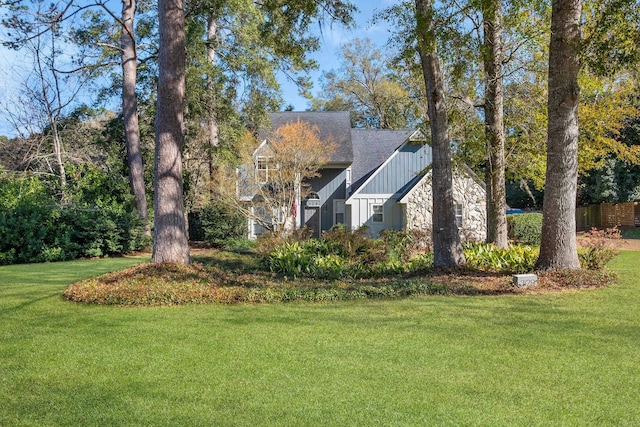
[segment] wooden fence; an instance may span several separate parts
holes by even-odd
[[[640,215],[636,215],[636,208],[640,212],[639,202],[629,202],[617,204],[605,203],[580,207],[576,208],[576,223],[577,229],[581,230],[588,229],[592,227],[600,227],[607,228],[616,226],[619,227],[629,227],[640,226]]]

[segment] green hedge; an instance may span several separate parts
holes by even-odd
[[[191,240],[204,241],[213,246],[220,247],[231,241],[246,238],[248,230],[246,218],[239,213],[226,206],[221,203],[214,203],[204,206],[201,210],[194,211],[189,214],[189,234]]]
[[[539,246],[541,241],[542,221],[542,213],[526,213],[524,214],[515,214],[507,215],[508,233],[509,238],[519,244],[533,246]]]
[[[128,253],[140,249],[149,243],[142,223],[136,212],[126,184],[100,170],[91,167],[71,168],[72,175],[66,190],[65,204],[60,203],[56,187],[49,182],[36,177],[17,178],[5,176],[0,178],[0,264],[25,263],[68,260],[80,257],[95,257]]]

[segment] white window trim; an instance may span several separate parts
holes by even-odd
[[[333,224],[334,226],[338,224],[346,224],[346,208],[345,199],[334,199],[333,202]],[[336,221],[336,217],[340,212],[343,216],[343,221],[339,223],[339,222]],[[342,210],[340,211],[339,212],[338,207],[341,202],[342,206]]]
[[[256,156],[255,171],[256,181],[262,184],[268,182],[269,178],[269,160],[272,158],[268,156]],[[260,168],[261,162],[264,162],[264,168]],[[265,173],[264,174],[264,179],[261,179],[261,172]]]
[[[384,215],[385,217],[384,210],[384,204],[376,203],[372,203],[370,204],[371,212],[371,218],[372,222],[382,224],[384,223]],[[375,215],[381,215],[381,219],[380,221],[376,221],[375,219]],[[381,207],[380,212],[376,212],[376,208],[377,206]]]

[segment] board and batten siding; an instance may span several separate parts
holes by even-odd
[[[378,237],[382,230],[403,230],[403,218],[402,207],[396,203],[395,199],[391,198],[392,194],[368,194],[353,198],[349,206],[350,222],[353,229],[357,229],[363,226],[367,227],[372,237]],[[373,205],[382,205],[383,221],[380,223],[373,221]]]
[[[381,166],[380,170],[376,171],[369,181],[357,192],[363,196],[371,194],[389,194],[396,195],[405,191],[407,185],[411,182],[427,167],[431,164],[432,160],[431,149],[430,145],[422,143],[407,143],[401,147],[386,163]]]

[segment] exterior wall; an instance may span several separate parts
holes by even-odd
[[[402,207],[396,203],[391,194],[373,194],[369,195],[364,195],[351,199],[351,203],[347,205],[350,213],[350,220],[351,228],[355,230],[363,226],[367,227],[371,237],[378,237],[381,230],[401,230],[403,227],[403,222]],[[373,221],[373,212],[372,207],[375,205],[382,205],[383,221],[380,223]]]
[[[415,179],[419,173],[432,163],[431,148],[428,144],[418,143],[415,144],[409,143],[402,146],[400,150],[394,153],[387,163],[382,166],[380,170],[376,171],[371,180],[364,187],[359,190],[359,194],[399,194],[404,192],[407,185]]]
[[[328,230],[333,226],[334,216],[334,205],[333,201],[336,199],[346,199],[346,185],[347,173],[346,169],[340,169],[327,168],[319,170],[320,176],[312,179],[308,182],[312,191],[318,194],[322,203],[317,213],[319,215],[320,227],[322,231]],[[304,216],[301,217],[301,226],[305,226],[304,221]],[[303,200],[301,210],[305,209],[305,203]]]
[[[462,205],[462,225],[460,232],[462,241],[484,241],[486,237],[486,193],[484,188],[472,178],[467,176],[455,173],[453,184],[454,189],[453,194],[455,203]],[[406,229],[421,229],[430,232],[432,225],[432,198],[431,171],[408,196],[405,211],[405,221]]]

